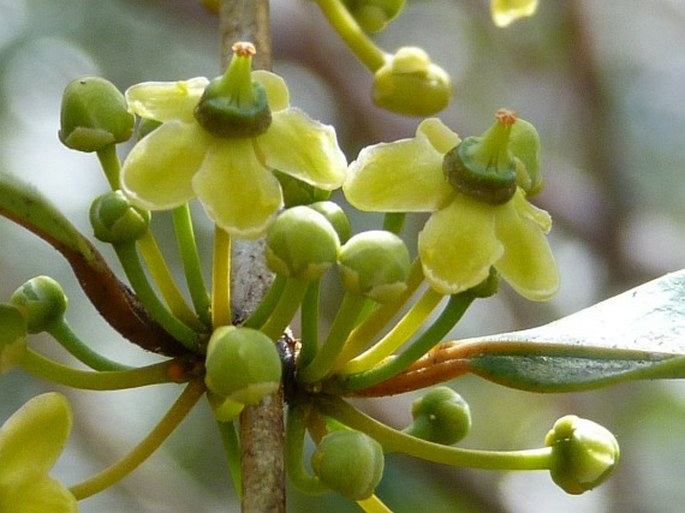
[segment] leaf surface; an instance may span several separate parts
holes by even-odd
[[[685,269],[661,277],[554,322],[533,329],[450,342],[439,345],[404,372],[359,394],[368,396],[392,394],[421,388],[468,373],[472,373],[505,386],[537,392],[562,392],[591,389],[629,380],[685,378]]]

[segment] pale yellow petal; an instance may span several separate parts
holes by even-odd
[[[512,200],[512,201],[520,216],[524,217],[537,224],[540,229],[546,234],[550,232],[552,225],[552,218],[546,211],[535,206],[526,200],[526,196],[522,189],[518,188]]]
[[[503,244],[505,249],[504,253],[495,266],[504,279],[520,294],[528,299],[536,301],[542,301],[550,299],[556,292],[559,286],[559,274],[552,252],[544,232],[534,218],[529,215],[528,209],[520,209],[516,202],[512,201],[499,208],[496,217],[496,236]]]
[[[263,235],[283,203],[280,186],[276,178],[256,158],[252,140],[248,139],[227,139],[218,142],[211,147],[201,168],[192,181],[193,188],[210,218],[220,227],[228,233],[241,238],[253,239]]]
[[[530,16],[536,13],[538,5],[538,0],[491,0],[491,12],[495,25],[499,27],[505,27],[522,17]]]
[[[0,513],[77,513],[78,509],[76,499],[61,483],[45,475],[37,475],[23,481],[18,481],[9,485],[0,485]]]
[[[433,288],[442,294],[455,294],[477,285],[487,277],[491,266],[497,262],[505,249],[495,236],[495,219],[493,207],[460,194],[445,208],[432,214],[419,236],[418,242],[419,254],[426,279]]]
[[[429,118],[422,121],[417,128],[417,136],[421,135],[425,136],[438,153],[443,155],[460,144],[461,138],[449,128],[438,118]]]
[[[66,399],[61,393],[49,392],[35,397],[27,402],[8,419],[0,429],[0,483],[21,480],[22,476],[46,474],[54,464],[64,448],[72,426],[72,416],[71,409]]]
[[[432,122],[426,125],[422,125],[414,138],[398,140],[390,143],[381,143],[362,149],[357,159],[350,166],[343,190],[348,201],[357,208],[364,211],[397,212],[410,212],[435,211],[446,205],[456,193],[446,180],[442,171],[443,154],[434,147],[431,140],[435,141],[441,147],[451,145],[450,136],[444,132],[438,124]]]
[[[338,145],[334,128],[314,120],[298,109],[291,108],[273,113],[272,124],[266,132],[255,139],[261,158],[267,168],[275,169],[321,189],[332,190],[340,187],[344,181],[347,169],[347,160]]]
[[[183,204],[195,196],[190,183],[193,176],[201,166],[211,139],[200,127],[197,123],[184,123],[175,121],[165,123],[136,144],[127,157],[121,170],[121,188],[133,203],[140,207],[152,210],[171,209]]]
[[[203,77],[198,77],[187,80],[172,82],[146,82],[135,85],[126,90],[125,96],[128,103],[129,110],[143,118],[151,119],[163,122],[174,119],[189,122],[194,120],[193,111],[200,99],[209,81]]]
[[[253,80],[260,83],[266,90],[268,104],[272,112],[283,110],[289,106],[289,92],[286,84],[282,77],[274,73],[264,70],[256,70],[252,72]]]

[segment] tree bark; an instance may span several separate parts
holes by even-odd
[[[284,451],[283,397],[282,390],[254,406],[247,406],[239,417],[239,433],[241,448],[242,491],[241,509],[242,513],[285,513],[285,484],[283,455]],[[219,30],[220,31],[222,68],[226,67],[232,56],[231,46],[238,41],[249,41],[255,45],[257,52],[253,59],[254,68],[271,69],[271,36],[268,0],[221,0]],[[264,239],[256,241],[234,240],[232,246],[231,273],[231,294],[234,319],[238,321],[246,318],[256,307],[264,296],[272,280],[272,275],[264,262]]]

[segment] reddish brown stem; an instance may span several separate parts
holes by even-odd
[[[189,353],[186,349],[154,321],[149,316],[130,289],[117,278],[102,256],[85,237],[82,238],[80,251],[66,244],[23,219],[14,215],[9,211],[0,209],[0,214],[39,236],[61,253],[71,266],[82,288],[91,302],[108,323],[123,336],[143,349],[168,356],[181,356]]]

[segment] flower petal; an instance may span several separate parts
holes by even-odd
[[[347,160],[338,145],[334,128],[311,119],[302,111],[292,108],[274,112],[272,123],[267,131],[256,138],[257,148],[261,153],[260,157],[268,168],[275,169],[321,189],[332,190],[340,187],[344,181],[347,168]]]
[[[252,140],[248,139],[226,139],[212,145],[200,170],[192,180],[192,186],[203,205],[209,217],[220,227],[230,234],[244,238],[253,239],[263,235],[283,203],[280,186],[276,178],[257,160]]]
[[[512,201],[520,215],[528,219],[532,222],[538,225],[542,232],[546,234],[550,232],[552,225],[552,220],[550,216],[546,211],[535,206],[531,203],[527,201],[526,197],[522,189],[518,188],[512,199]]]
[[[194,197],[190,181],[202,164],[211,138],[200,127],[197,123],[184,123],[176,121],[169,121],[160,126],[134,146],[125,161],[121,173],[121,188],[137,206],[152,210],[170,209],[181,205]]]
[[[493,207],[458,193],[452,203],[432,215],[419,235],[418,248],[425,277],[432,287],[437,291],[444,294],[455,294],[477,285],[488,276],[490,267],[500,258],[504,250],[501,243],[495,238],[495,216]]]
[[[205,77],[197,77],[185,81],[167,82],[146,82],[135,85],[127,89],[125,96],[128,103],[129,110],[143,118],[151,119],[163,122],[174,119],[189,122],[194,120],[193,112],[209,82]]]
[[[538,0],[491,0],[491,12],[495,25],[499,27],[505,27],[509,25],[513,22],[522,17],[533,15],[536,11],[538,6]]]
[[[72,424],[71,409],[66,399],[61,393],[50,392],[35,397],[27,402],[8,419],[0,429],[0,483],[4,485],[9,482],[21,482],[22,476],[47,474],[54,464],[65,446]]]
[[[546,238],[544,229],[530,213],[535,212],[539,217],[540,209],[531,210],[523,199],[526,206],[522,208],[520,202],[515,199],[498,209],[496,216],[496,235],[505,247],[504,253],[495,266],[505,280],[520,294],[528,299],[536,301],[542,301],[550,299],[559,288],[559,273],[551,249]]]
[[[446,205],[455,194],[454,190],[445,179],[442,171],[443,149],[448,146],[447,151],[458,143],[458,137],[452,140],[436,120],[426,120],[420,125],[414,138],[404,139],[389,143],[382,143],[364,148],[360,153],[356,161],[351,164],[343,190],[348,201],[357,208],[364,211],[407,212],[436,211]],[[433,141],[438,144],[439,150],[434,146]]]
[[[439,118],[429,118],[422,121],[418,126],[416,132],[417,136],[425,136],[436,151],[443,155],[460,144],[461,138],[444,124]]]
[[[76,498],[59,482],[46,476],[42,476],[15,483],[11,486],[0,486],[0,513],[77,513],[78,509]]]
[[[286,109],[289,105],[289,92],[286,84],[283,78],[276,74],[265,70],[256,70],[252,72],[252,78],[263,86],[266,91],[269,108],[274,112]]]

